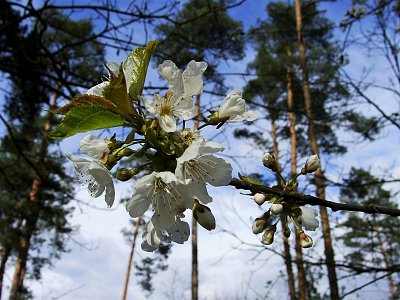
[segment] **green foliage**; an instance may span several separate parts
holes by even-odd
[[[309,145],[306,126],[307,122],[305,113],[303,93],[301,79],[294,7],[284,2],[274,2],[267,5],[268,20],[260,21],[249,31],[249,40],[257,51],[257,54],[254,61],[248,65],[249,70],[255,72],[257,77],[248,81],[244,91],[244,98],[249,100],[249,106],[265,108],[269,118],[275,121],[284,120],[284,123],[276,122],[279,138],[289,138],[290,134],[287,119],[287,83],[291,77],[297,138],[297,146],[299,154],[304,156],[309,154]],[[332,39],[332,23],[318,10],[315,2],[303,1],[302,5],[307,12],[303,17],[304,38],[307,50],[310,83],[314,120],[317,125],[315,129],[321,150],[325,153],[343,153],[347,150],[338,143],[335,127],[340,125],[338,113],[334,108],[340,103],[347,101],[349,94],[346,88],[341,82],[339,74],[340,65],[337,59],[338,47]],[[251,131],[248,136],[253,138],[254,134]],[[258,141],[263,138],[267,141],[266,137],[258,137]]]
[[[209,65],[204,75],[207,80],[216,84],[221,92],[223,89],[223,78],[218,73],[216,69],[220,61],[229,59],[238,60],[243,57],[244,40],[243,27],[241,22],[231,18],[223,7],[229,5],[232,1],[206,0],[190,0],[183,4],[182,9],[173,17],[177,24],[166,23],[156,26],[155,31],[158,35],[160,39],[158,63],[161,63],[165,59],[170,59],[174,61],[178,67],[186,65],[190,60],[205,61]]]
[[[49,137],[56,139],[63,139],[74,135],[78,133],[86,132],[92,130],[122,126],[124,123],[124,118],[109,111],[105,108],[99,105],[83,106],[82,105],[73,108],[67,113],[55,131],[49,133]]]
[[[398,234],[398,229],[400,226],[400,219],[381,215],[368,215],[357,213],[348,213],[340,226],[347,231],[338,238],[350,249],[346,256],[350,262],[356,265],[378,266],[385,267],[384,258],[385,252],[387,256],[389,265],[397,264],[400,258],[398,250],[400,246],[400,238]],[[365,170],[352,168],[347,178],[344,180],[345,184],[341,189],[341,200],[347,203],[366,205],[377,205],[394,208],[397,208],[396,202],[391,192],[383,188],[384,182],[375,177]]]
[[[45,122],[49,121],[51,126],[54,120],[42,111],[49,106],[50,99],[59,99],[67,92],[73,95],[80,87],[94,83],[97,79],[97,68],[103,60],[104,48],[91,39],[93,26],[89,20],[70,20],[68,16],[54,10],[48,10],[43,13],[39,22],[36,15],[29,18],[38,21],[31,26],[13,10],[7,1],[1,1],[0,6],[0,69],[10,81],[11,93],[6,97],[3,109],[3,115],[11,129],[0,139],[0,246],[2,250],[9,248],[10,253],[8,257],[12,263],[18,257],[27,265],[26,277],[36,280],[41,278],[41,269],[46,265],[50,265],[67,250],[67,242],[75,229],[69,222],[73,209],[69,204],[73,197],[72,179],[67,175],[63,166],[65,158],[58,150],[53,152],[52,143],[45,136]],[[21,277],[17,293],[20,299],[31,297],[27,287],[22,285],[23,277]],[[32,184],[36,176],[40,177],[38,193],[34,202],[30,198]],[[23,237],[28,243],[29,249],[20,248]],[[23,235],[28,226],[32,233]]]
[[[166,262],[170,254],[171,250],[171,244],[161,244],[158,250],[153,253],[152,257],[147,257],[143,259],[138,263],[135,263],[136,270],[135,275],[139,278],[138,282],[144,291],[146,291],[150,295],[154,291],[153,284],[152,280],[154,275],[159,271],[164,271],[168,268],[168,264]]]
[[[126,60],[123,65],[129,84],[129,93],[133,100],[138,101],[138,96],[142,95],[142,93],[146,76],[149,63],[154,51],[158,44],[158,41],[151,41],[144,47],[140,47],[132,51]]]

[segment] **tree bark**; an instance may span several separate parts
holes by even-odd
[[[294,104],[293,92],[292,69],[289,65],[287,72],[287,85],[289,124],[290,133],[291,155],[291,174],[294,179],[297,173],[297,136],[295,128],[295,115],[293,110]],[[298,300],[307,300],[307,284],[303,261],[302,250],[299,239],[298,235],[296,233],[295,238],[295,245],[297,273],[298,287]],[[292,52],[288,49],[288,58],[290,59],[292,56]]]
[[[198,250],[197,223],[196,219],[192,216],[192,272],[191,276],[192,284],[192,300],[198,300]],[[195,118],[194,129],[197,129],[199,125],[200,103],[200,95],[196,95],[195,112]]]
[[[10,255],[11,251],[11,247],[5,246],[2,250],[1,254],[0,273],[0,298],[1,300],[2,290],[3,281],[5,270],[6,264]]]
[[[134,229],[133,237],[130,254],[128,264],[127,270],[125,278],[125,281],[123,293],[122,300],[126,300],[129,283],[130,274],[134,256],[134,252],[136,243],[137,237],[139,230],[141,219],[139,216],[136,220],[136,223]]]
[[[311,97],[309,83],[306,50],[302,36],[302,18],[300,0],[295,0],[296,24],[298,48],[299,48],[302,76],[303,89],[308,125],[308,133],[311,149],[314,154],[320,155],[316,136],[314,130],[314,122],[311,103]],[[334,253],[329,223],[329,219],[326,207],[320,206],[320,212],[321,218],[327,268],[330,290],[331,299],[339,299],[339,292],[335,267]],[[325,199],[325,195],[324,178],[321,169],[317,169],[315,180],[317,188],[317,196],[320,198]]]
[[[18,256],[16,260],[9,300],[18,300],[22,297],[21,293],[23,289],[23,284],[25,275],[28,256],[32,235],[35,230],[38,219],[39,209],[38,203],[40,190],[42,183],[41,177],[36,173],[32,183],[27,208],[25,224],[23,228],[20,242],[20,246],[18,250]],[[50,113],[44,125],[44,130],[41,142],[37,163],[37,167],[43,177],[44,163],[48,150],[48,139],[47,135],[50,130],[52,123],[52,117]],[[55,108],[58,96],[55,92],[51,101],[49,109],[51,110]]]
[[[388,270],[391,266],[388,255],[384,246],[381,236],[381,229],[379,226],[375,225],[374,228],[377,233],[377,236],[381,253],[383,257],[385,265],[385,266]],[[391,273],[388,273],[387,279],[388,278],[390,292],[392,296],[392,299],[398,299],[398,294],[396,293],[396,289],[395,284],[392,277]]]
[[[280,220],[281,220],[282,236],[283,241],[285,258],[284,258],[288,279],[288,284],[290,299],[295,300],[296,298],[296,294],[295,287],[293,270],[292,265],[292,260],[290,250],[290,246],[287,238],[283,234],[286,227],[286,220],[281,215]],[[273,151],[276,162],[279,167],[279,152],[277,138],[277,133],[275,121],[272,117],[271,119],[271,132],[273,144]],[[281,179],[277,174],[276,178],[279,185]]]

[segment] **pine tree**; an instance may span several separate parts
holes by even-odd
[[[2,218],[1,248],[2,252],[1,271],[5,270],[7,260],[12,254],[15,258],[15,270],[9,299],[23,299],[29,296],[24,285],[25,276],[39,280],[42,267],[51,264],[54,258],[59,258],[62,252],[66,251],[66,240],[73,230],[67,218],[72,213],[72,209],[68,204],[73,198],[71,180],[66,174],[62,165],[64,160],[60,153],[52,148],[47,135],[54,121],[53,116],[41,113],[45,108],[54,109],[65,88],[70,93],[77,92],[77,87],[93,83],[95,73],[92,68],[100,64],[97,59],[103,57],[103,50],[98,46],[88,47],[88,44],[76,43],[86,35],[92,35],[92,24],[87,21],[71,21],[65,16],[55,11],[48,11],[47,23],[36,26],[23,25],[19,22],[19,15],[3,0],[1,4],[5,16],[0,38],[5,43],[0,55],[0,66],[2,71],[8,74],[12,89],[11,94],[7,97],[4,110],[8,118],[2,117],[2,121],[8,127],[8,135],[1,140],[2,153],[1,164],[2,176],[1,180],[2,193],[6,193],[10,196],[0,204],[5,208]],[[54,73],[58,74],[56,82],[51,82],[43,75],[50,76]],[[45,255],[42,249],[48,249]],[[49,90],[50,85],[56,87]]]
[[[343,241],[347,250],[345,254],[346,262],[355,268],[368,269],[378,268],[387,269],[387,276],[389,289],[392,299],[398,299],[400,294],[399,286],[400,282],[391,269],[394,265],[398,265],[400,259],[400,255],[398,250],[400,246],[400,238],[397,231],[400,225],[400,219],[377,215],[367,215],[367,216],[352,212],[346,215],[344,220],[339,226],[347,231],[338,238]],[[383,187],[383,182],[369,173],[367,170],[352,168],[347,178],[344,179],[344,184],[340,191],[341,200],[347,203],[367,205],[379,205],[393,208],[397,208],[396,202],[392,193]]]

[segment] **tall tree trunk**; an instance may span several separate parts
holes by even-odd
[[[288,279],[288,284],[290,299],[295,300],[296,296],[294,278],[293,270],[292,265],[292,260],[290,250],[290,246],[287,238],[282,234],[284,249],[285,258],[284,258]],[[272,128],[271,132],[273,144],[273,151],[275,159],[279,167],[279,152],[277,138],[277,133],[276,126],[274,118],[271,118],[271,128]],[[282,232],[283,233],[286,227],[286,220],[281,215],[280,220],[281,220]],[[281,179],[277,174],[276,178],[279,185]]]
[[[381,236],[381,230],[380,226],[375,225],[374,228],[377,233],[377,236],[381,253],[383,257],[385,265],[385,267],[389,269],[391,266],[388,255],[383,243]],[[388,274],[389,288],[392,295],[392,299],[398,299],[398,295],[397,295],[395,286],[392,275],[390,274]]]
[[[39,208],[38,204],[39,194],[42,183],[42,179],[37,173],[33,180],[30,191],[25,224],[23,228],[20,242],[20,246],[18,250],[18,256],[16,260],[9,300],[18,300],[21,298],[21,294],[23,287],[24,278],[26,273],[26,268],[31,239],[33,233],[36,228],[36,225],[38,220]],[[50,113],[44,125],[44,132],[41,141],[37,164],[37,168],[41,174],[39,175],[44,176],[44,163],[48,150],[48,139],[47,135],[51,128],[52,122],[52,117]],[[55,92],[50,103],[50,110],[55,109],[58,96]]]
[[[298,48],[299,48],[301,66],[302,70],[302,79],[306,113],[308,124],[308,133],[311,149],[314,154],[320,155],[316,136],[314,130],[314,122],[311,103],[311,97],[309,83],[307,63],[306,51],[302,35],[302,17],[300,0],[295,0],[296,24]],[[325,250],[326,264],[328,272],[328,276],[330,289],[331,299],[339,299],[339,292],[335,267],[334,253],[329,223],[329,219],[326,207],[320,206],[320,211]],[[321,169],[318,169],[315,176],[315,180],[317,189],[317,196],[320,198],[325,199],[325,193],[324,178]]]
[[[10,255],[11,251],[11,247],[8,247],[7,245],[2,249],[1,254],[0,273],[0,298],[1,300],[2,290],[3,281],[5,270],[6,264]]]
[[[197,246],[198,240],[197,231],[198,227],[196,219],[192,216],[192,272],[191,276],[192,284],[192,300],[198,300],[198,244]],[[199,125],[200,105],[200,95],[196,95],[195,112],[195,119],[194,128],[197,129]]]
[[[130,254],[128,264],[127,270],[125,278],[125,281],[123,293],[122,300],[126,300],[129,283],[129,281],[131,270],[134,254],[135,247],[141,219],[139,216],[136,220],[136,223],[134,229],[133,237]]]
[[[294,108],[293,85],[292,74],[292,68],[289,66],[287,70],[287,86],[289,123],[290,133],[291,155],[291,174],[294,179],[297,173],[297,136],[295,128],[295,115],[293,110]],[[295,238],[295,245],[297,273],[298,285],[298,300],[307,300],[307,285],[302,253],[302,249],[300,245],[300,241],[298,236],[296,233]],[[288,58],[290,59],[292,56],[292,52],[288,49]]]

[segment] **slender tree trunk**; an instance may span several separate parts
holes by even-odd
[[[11,247],[6,246],[2,249],[1,254],[0,273],[0,298],[1,300],[2,290],[3,281],[5,270],[6,264],[10,255],[11,251]]]
[[[23,287],[24,278],[26,273],[26,268],[31,239],[33,233],[36,227],[39,212],[38,201],[40,189],[42,184],[42,180],[38,173],[36,174],[33,180],[29,196],[29,200],[24,228],[23,228],[20,242],[20,246],[18,250],[18,256],[15,265],[14,275],[13,277],[9,300],[18,300],[21,298],[21,294]],[[41,142],[37,163],[37,169],[41,172],[41,176],[44,176],[44,163],[48,150],[48,139],[47,135],[50,130],[52,123],[52,117],[50,114],[44,125],[44,131]],[[58,96],[55,92],[50,103],[50,110],[55,108]]]
[[[192,216],[192,272],[191,276],[192,284],[192,300],[198,300],[198,240],[197,231],[198,227],[196,219]],[[195,112],[195,121],[194,128],[197,129],[199,125],[200,103],[200,95],[196,95]]]
[[[381,253],[383,257],[385,265],[386,268],[390,268],[391,266],[388,255],[383,243],[381,236],[381,230],[380,226],[375,225],[374,228],[377,233],[377,236]],[[393,280],[393,278],[391,274],[388,274],[387,279],[388,277],[389,287],[390,291],[392,295],[392,299],[398,299],[398,294],[397,296],[395,284]]]
[[[287,273],[288,277],[288,284],[290,299],[295,300],[296,296],[294,278],[293,270],[292,265],[292,260],[290,250],[290,246],[287,238],[282,234],[284,249],[285,258],[284,259]],[[279,167],[279,152],[277,138],[277,133],[275,121],[272,117],[271,119],[271,132],[273,144],[273,151],[275,159]],[[280,220],[281,220],[282,232],[283,233],[286,227],[286,220],[281,215]],[[281,180],[280,178],[277,174],[276,179],[279,184]]]
[[[123,293],[122,300],[126,300],[129,283],[130,274],[134,256],[134,252],[136,243],[137,237],[139,230],[141,219],[139,216],[136,220],[136,223],[134,229],[133,237],[130,254],[128,264],[127,270],[125,278],[125,281]]]
[[[320,155],[316,136],[314,130],[314,122],[311,103],[311,97],[309,84],[306,51],[302,36],[302,18],[300,0],[295,0],[296,24],[298,46],[300,54],[300,59],[302,71],[302,77],[304,98],[305,102],[306,114],[308,122],[308,133],[311,149],[314,154]],[[330,289],[331,299],[339,299],[339,292],[335,267],[334,253],[329,223],[329,219],[326,207],[320,206],[320,211],[324,241],[326,262]],[[317,196],[320,198],[325,199],[325,195],[324,178],[321,169],[317,169],[315,180],[317,188]]]
[[[287,74],[287,84],[288,104],[290,136],[291,152],[291,173],[292,177],[295,177],[297,173],[297,136],[295,128],[295,115],[293,110],[294,104],[293,90],[292,69],[291,67],[288,67]],[[299,239],[298,235],[296,233],[295,238],[295,245],[297,273],[298,285],[298,300],[307,300],[307,284],[306,277],[303,260],[302,250]],[[292,52],[288,49],[288,54],[289,60],[292,56]]]

